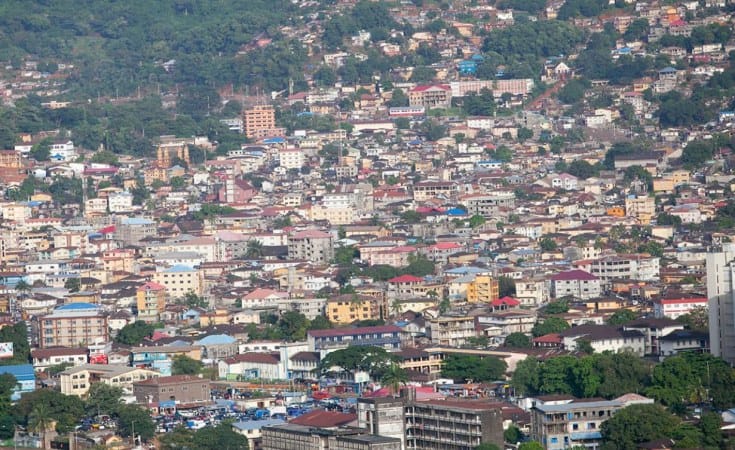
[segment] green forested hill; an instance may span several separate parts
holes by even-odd
[[[276,37],[279,25],[297,22],[304,11],[285,0],[5,0],[0,3],[0,60],[18,62],[30,54],[44,64],[72,63],[77,67],[70,81],[71,94],[110,95],[115,93],[122,95],[132,92],[142,84],[161,83],[165,87],[174,83],[209,85],[246,82],[243,77],[258,75],[245,68],[263,56],[256,53],[246,58],[234,58],[238,49],[260,34]],[[168,75],[159,64],[173,59],[177,61],[176,69]],[[279,87],[285,81],[279,78],[277,85],[263,86],[268,89]]]

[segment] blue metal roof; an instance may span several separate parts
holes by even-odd
[[[267,426],[271,426],[284,424],[287,422],[281,419],[280,419],[267,419],[263,420],[247,421],[239,422],[235,422],[232,426],[240,430],[257,430]]]
[[[194,270],[190,267],[185,265],[179,264],[174,266],[164,271],[167,272],[190,272]]]
[[[81,303],[71,303],[60,306],[55,309],[58,310],[65,311],[68,310],[75,310],[94,309],[98,309],[99,306],[89,303],[79,302]]]
[[[22,364],[20,365],[16,365],[0,366],[0,374],[10,374],[14,376],[17,381],[35,380],[35,373],[32,364]]]
[[[236,342],[236,339],[230,336],[219,334],[221,335],[211,335],[204,338],[196,342],[197,345],[217,345],[230,344]]]

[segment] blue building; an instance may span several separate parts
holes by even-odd
[[[0,366],[0,375],[5,374],[10,374],[14,376],[17,382],[17,386],[14,390],[11,396],[11,401],[16,401],[20,399],[21,395],[35,390],[35,382],[36,382],[34,369],[31,364],[22,364],[18,365]]]
[[[477,71],[477,62],[473,60],[464,60],[459,62],[457,67],[460,74],[463,75],[475,75]]]

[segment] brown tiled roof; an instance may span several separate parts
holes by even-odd
[[[335,427],[347,424],[354,421],[357,417],[356,414],[351,414],[317,409],[291,420],[291,423],[304,426],[323,428]]]
[[[250,352],[247,353],[239,354],[225,360],[226,364],[232,364],[242,362],[246,362],[264,364],[279,364],[280,358],[278,354]]]
[[[209,382],[209,380],[189,375],[174,375],[172,376],[167,376],[154,378],[150,378],[145,380],[134,383],[134,384],[145,385],[157,385],[180,384],[178,383],[197,381]]]
[[[78,348],[58,347],[53,348],[37,349],[31,351],[32,357],[37,358],[46,358],[56,356],[65,356],[87,354],[88,350],[85,348]]]

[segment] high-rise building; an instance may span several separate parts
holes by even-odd
[[[708,253],[706,258],[707,290],[709,313],[709,325],[711,353],[724,359],[731,364],[735,363],[735,287],[733,283],[735,279],[735,263],[735,243],[726,243],[717,251]]]
[[[257,105],[243,112],[243,118],[244,132],[247,138],[263,138],[275,135],[280,135],[276,130],[275,111],[272,105]]]

